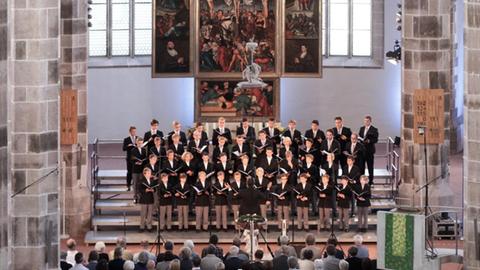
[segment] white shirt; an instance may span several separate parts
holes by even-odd
[[[269,128],[270,137],[273,137],[274,135],[274,129],[273,128]]]
[[[363,137],[365,137],[368,132],[368,131],[370,127],[370,124],[369,126],[365,126]]]
[[[333,140],[327,140],[328,151],[329,150],[330,150],[332,143]]]
[[[356,143],[352,143],[351,148],[351,152],[353,155],[354,152],[354,148],[355,150]]]
[[[66,262],[70,263],[72,265],[76,265],[75,259],[75,255],[79,252],[76,250],[73,251],[69,250],[67,252]]]
[[[269,166],[271,163],[272,157],[267,157],[267,162]]]

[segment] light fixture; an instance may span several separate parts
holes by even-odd
[[[401,61],[401,48],[400,44],[398,40],[395,40],[395,44],[392,51],[388,51],[386,54],[387,61],[392,64],[396,65],[397,63]]]

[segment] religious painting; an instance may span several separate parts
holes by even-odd
[[[267,79],[263,81],[268,85],[263,88],[254,88],[242,89],[236,85],[241,81],[237,79],[196,79],[196,92],[195,111],[196,121],[216,121],[218,117],[222,116],[232,121],[238,121],[242,118],[246,117],[253,120],[262,121],[272,117],[279,118],[279,83],[278,79]]]
[[[311,0],[285,0],[284,13],[284,40],[283,75],[287,77],[321,77],[322,72],[321,37],[321,1]]]
[[[277,0],[198,0],[196,36],[197,50],[196,74],[202,77],[212,76],[217,77],[240,77],[243,69],[253,61],[262,67],[262,76],[277,76],[280,68],[277,64],[277,60],[280,40],[277,34],[280,27],[278,23],[279,5]],[[246,44],[249,40],[259,44],[252,59],[246,51]]]
[[[191,76],[193,73],[193,51],[191,45],[193,42],[193,36],[189,30],[193,28],[193,23],[191,19],[193,12],[193,0],[154,0],[153,10],[153,33],[152,62],[152,77],[172,77]]]

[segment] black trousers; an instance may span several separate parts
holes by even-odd
[[[132,182],[132,175],[133,165],[131,161],[127,159],[126,162],[127,172],[126,179],[126,183],[128,187],[130,187]]]
[[[374,176],[374,154],[372,153],[366,153],[366,154],[365,158],[369,174],[369,184],[371,185],[373,184]]]

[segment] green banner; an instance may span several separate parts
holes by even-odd
[[[385,267],[389,269],[402,270],[413,270],[414,250],[414,217],[409,215],[390,213],[386,214],[385,247]]]

